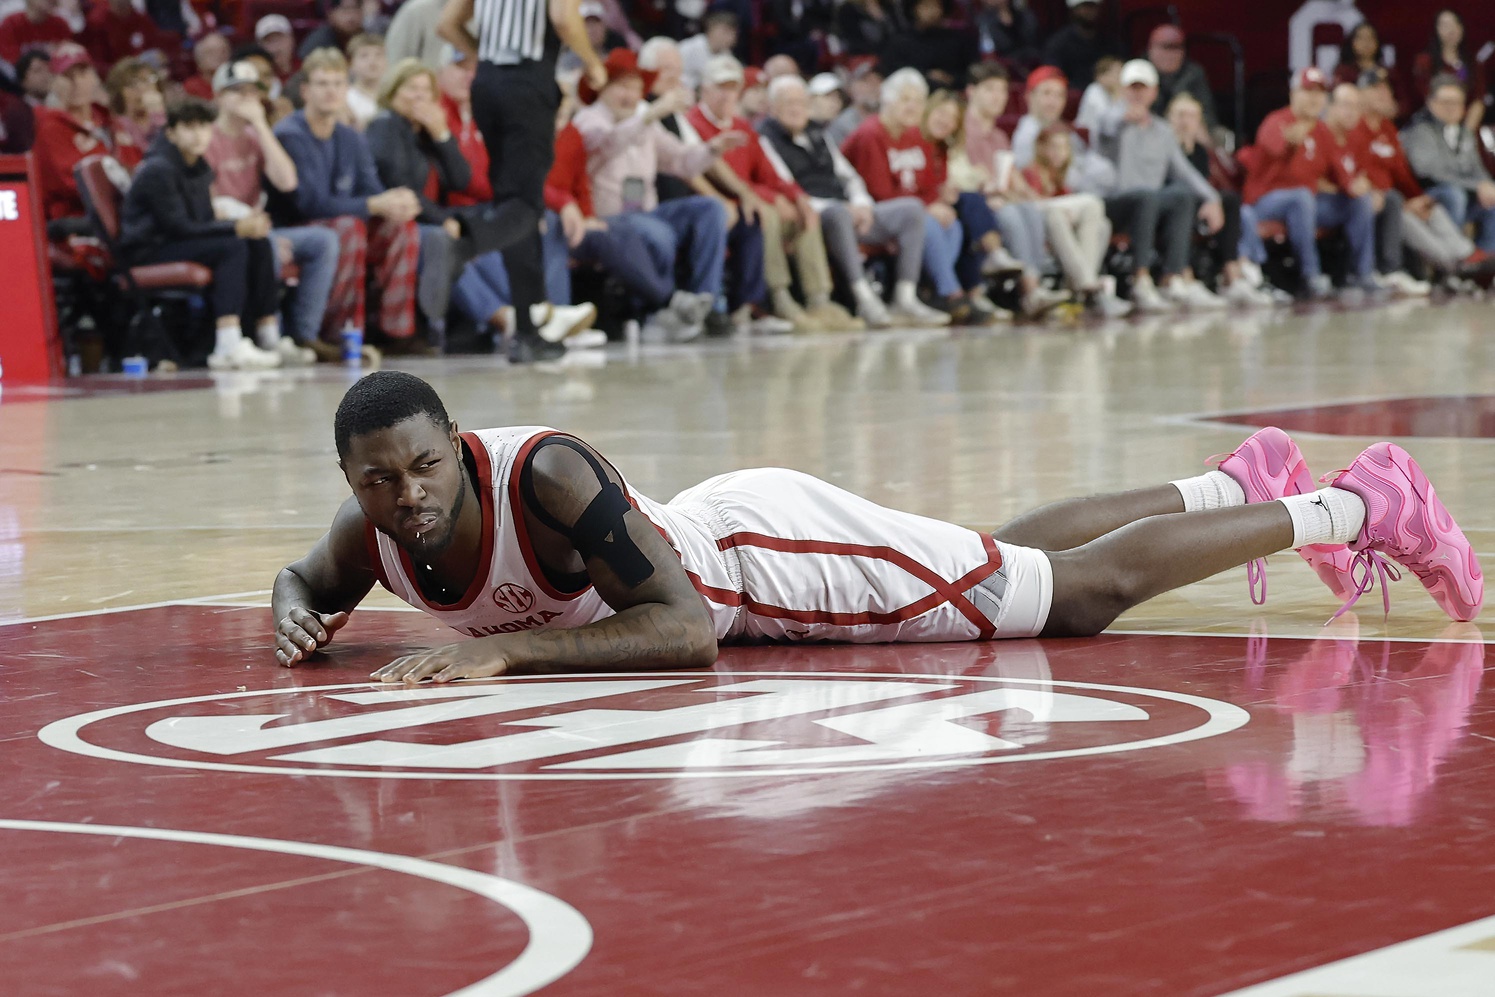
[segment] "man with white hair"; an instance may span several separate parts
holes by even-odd
[[[863,275],[859,245],[896,245],[896,283],[910,291],[916,285],[922,263],[924,243],[924,206],[917,197],[905,197],[874,203],[860,175],[826,134],[824,126],[810,121],[810,98],[803,79],[788,76],[775,79],[768,87],[769,116],[759,127],[765,153],[780,175],[804,188],[819,215],[826,252],[852,289],[860,317],[871,327],[887,327],[895,321],[922,324],[928,316],[905,314],[900,307],[894,317]]]

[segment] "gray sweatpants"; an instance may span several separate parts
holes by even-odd
[[[925,207],[917,197],[903,197],[873,204],[873,224],[865,235],[857,235],[848,202],[835,202],[821,212],[821,228],[826,249],[831,263],[848,283],[855,283],[863,274],[860,245],[878,245],[893,242],[897,244],[896,267],[896,281],[918,282],[922,265],[925,235]]]
[[[1444,270],[1451,270],[1475,251],[1475,244],[1468,238],[1443,207],[1436,204],[1426,221],[1404,208],[1402,214],[1402,235],[1405,245],[1435,267]]]

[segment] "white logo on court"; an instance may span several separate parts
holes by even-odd
[[[257,691],[116,707],[55,722],[38,733],[52,747],[91,756],[166,767],[321,776],[479,780],[577,780],[781,775],[948,767],[1107,754],[1191,741],[1235,730],[1250,719],[1244,710],[1226,703],[1162,690],[1032,679],[788,672],[687,675],[677,672],[573,677],[527,677],[411,689],[347,685]]]

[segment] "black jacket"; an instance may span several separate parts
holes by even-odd
[[[387,189],[407,187],[419,197],[422,209],[417,221],[422,224],[437,225],[455,214],[452,210],[429,199],[425,194],[428,178],[434,168],[442,193],[463,190],[470,184],[471,167],[464,157],[455,136],[449,136],[446,142],[436,143],[422,129],[419,133],[407,119],[391,111],[380,112],[368,125],[366,136],[380,179]]]
[[[1095,35],[1089,35],[1070,23],[1050,37],[1044,48],[1042,59],[1045,64],[1057,66],[1066,76],[1071,89],[1084,90],[1094,79],[1094,65],[1102,56],[1123,57],[1124,53],[1120,42],[1099,29]]]
[[[189,166],[179,151],[163,134],[156,139],[137,171],[124,199],[121,214],[120,252],[129,260],[144,259],[163,245],[195,238],[235,235],[234,222],[214,219],[210,189],[215,174],[204,157]]]

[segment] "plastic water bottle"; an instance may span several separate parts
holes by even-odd
[[[149,370],[149,364],[146,358],[137,354],[123,359],[121,363],[122,374],[139,377],[145,376]]]
[[[345,363],[354,364],[360,364],[362,360],[363,330],[349,321],[342,330],[342,357]]]

